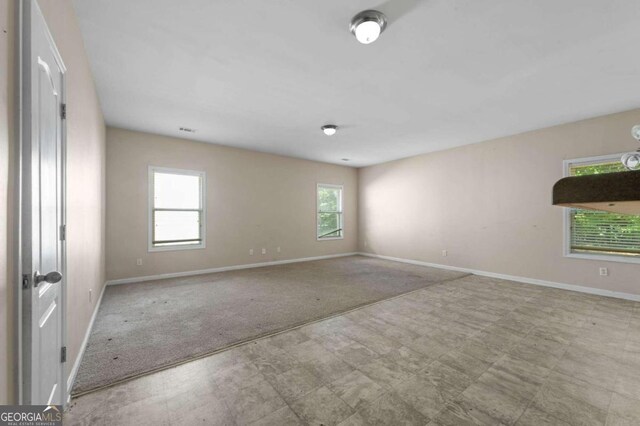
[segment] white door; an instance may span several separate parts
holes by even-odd
[[[66,394],[63,376],[64,351],[63,346],[63,323],[64,307],[62,274],[64,265],[63,192],[63,116],[64,112],[63,99],[64,67],[40,10],[35,0],[22,2],[23,81],[22,104],[23,133],[22,142],[22,233],[23,313],[23,403],[62,405]]]

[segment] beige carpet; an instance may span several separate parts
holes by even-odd
[[[291,264],[107,287],[72,392],[78,394],[156,369],[218,350],[234,344],[319,319],[377,301],[465,275],[461,273],[358,256]]]

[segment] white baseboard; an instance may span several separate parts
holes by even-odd
[[[374,254],[372,253],[360,252],[359,255],[383,259],[405,263],[469,273],[482,276],[501,279],[554,288],[609,297],[635,301],[640,301],[640,294],[632,294],[570,284],[561,283],[530,278],[510,275],[465,268],[426,262],[421,261]]]
[[[150,276],[137,277],[108,281],[103,287],[93,313],[79,352],[67,381],[67,393],[69,397],[80,365],[107,285],[114,285],[147,281],[160,279],[171,278],[253,268],[318,260],[359,255],[404,263],[450,270],[518,282],[579,292],[634,301],[640,301],[640,295],[581,286],[510,275],[452,266],[394,257],[364,252],[353,252],[340,254],[301,258],[232,266]]]
[[[164,279],[206,274],[229,271],[247,269],[286,264],[319,260],[357,255],[360,253],[354,252],[346,253],[311,257],[272,261],[258,263],[237,265],[199,270],[154,275],[111,280],[107,281],[107,285],[116,285],[150,281]]]
[[[89,339],[104,294],[107,286],[105,282],[96,304],[89,323],[82,343],[78,354],[71,370],[68,377],[67,382],[67,394],[68,398],[67,403],[69,402],[71,395],[71,391],[73,386]]]

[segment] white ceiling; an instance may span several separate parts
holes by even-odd
[[[363,166],[596,116],[640,107],[640,0],[391,0],[384,2],[357,0],[74,0],[106,120],[108,125],[333,163]],[[361,46],[348,31],[349,18],[366,8],[378,8],[389,15],[390,24],[377,42]],[[332,122],[341,127],[334,137],[323,136],[319,126]],[[198,129],[194,136],[177,131],[180,126]]]

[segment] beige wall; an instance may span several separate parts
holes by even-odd
[[[11,272],[11,247],[9,240],[12,235],[10,217],[12,212],[10,200],[13,194],[10,188],[10,154],[14,128],[13,123],[13,116],[14,108],[10,106],[13,100],[15,52],[13,48],[15,40],[15,1],[1,1],[0,6],[0,405],[14,401],[13,388],[13,340],[14,290],[8,285]]]
[[[68,330],[69,368],[74,364],[105,279],[105,252],[108,263],[108,279],[112,279],[356,251],[358,234],[361,249],[380,254],[631,293],[640,293],[637,275],[639,265],[563,258],[562,253],[562,209],[550,206],[551,186],[562,175],[561,160],[632,150],[637,147],[629,136],[629,128],[640,120],[640,111],[633,111],[361,169],[354,169],[116,129],[107,130],[108,150],[105,154],[105,127],[77,23],[70,0],[38,0],[67,67],[68,130]],[[207,250],[147,253],[147,165],[206,170],[208,186]],[[1,1],[0,10],[0,136],[0,405],[14,400],[15,393],[12,384],[14,367],[11,292],[12,203],[11,160],[15,151],[12,102],[14,53],[12,49],[15,1]],[[346,234],[344,241],[315,241],[315,182],[345,184]],[[105,155],[109,158],[107,188],[109,204],[105,204]],[[599,266],[609,267],[610,277],[598,277]],[[105,251],[105,207],[110,236]],[[270,250],[266,256],[259,254],[262,246]],[[136,258],[143,258],[143,266],[136,266]],[[440,256],[443,249],[449,250],[449,257]],[[360,180],[359,203],[356,196]],[[255,256],[247,254],[252,246]]]
[[[107,273],[108,280],[205,269],[226,266],[353,252],[357,246],[357,169],[297,159],[113,128],[107,128]],[[206,171],[206,197],[207,219],[206,249],[202,249],[149,253],[147,249],[148,215],[148,165]],[[316,241],[315,226],[315,190],[318,183],[344,184],[345,222],[345,236],[344,240]],[[259,253],[262,247],[267,248],[266,256]],[[138,258],[143,260],[143,266],[135,265]],[[254,248],[254,256],[249,255],[249,248]],[[275,251],[280,245],[281,253]]]
[[[67,68],[66,82],[67,96],[67,165],[68,169],[67,206],[68,235],[67,242],[68,265],[67,274],[67,338],[68,354],[67,373],[71,369],[77,357],[99,294],[104,284],[104,259],[105,127],[80,32],[70,0],[38,0],[50,30]],[[2,342],[0,346],[0,404],[14,400],[15,392],[12,381],[12,375],[16,367],[15,360],[10,357],[13,350],[14,335],[11,323],[13,312],[10,308],[12,286],[8,285],[5,266],[11,266],[12,234],[11,212],[13,208],[12,196],[15,186],[13,182],[7,183],[7,176],[11,176],[6,167],[14,163],[15,141],[6,129],[13,131],[11,118],[16,109],[8,102],[7,91],[17,87],[15,82],[6,78],[5,71],[15,65],[15,55],[7,68],[7,54],[16,55],[8,45],[9,32],[0,34],[2,44],[0,48],[0,71],[2,79],[0,83],[0,204],[0,241],[4,242],[0,248],[0,271],[4,271],[0,278],[0,325],[2,332]],[[16,2],[3,0],[0,4],[0,26],[15,25],[15,17],[8,12],[14,8]],[[93,300],[89,301],[89,289],[93,289]]]
[[[640,110],[627,112],[531,132],[454,149],[410,158],[361,169],[359,173],[360,190],[359,205],[360,246],[362,250],[377,254],[556,282],[636,294],[640,294],[639,264],[631,264],[586,260],[563,257],[563,208],[551,206],[552,185],[562,176],[562,160],[636,150],[637,144],[630,136],[631,126],[640,122]],[[609,277],[600,277],[598,271],[599,266],[609,267]],[[448,250],[448,257],[441,256],[442,250]]]

